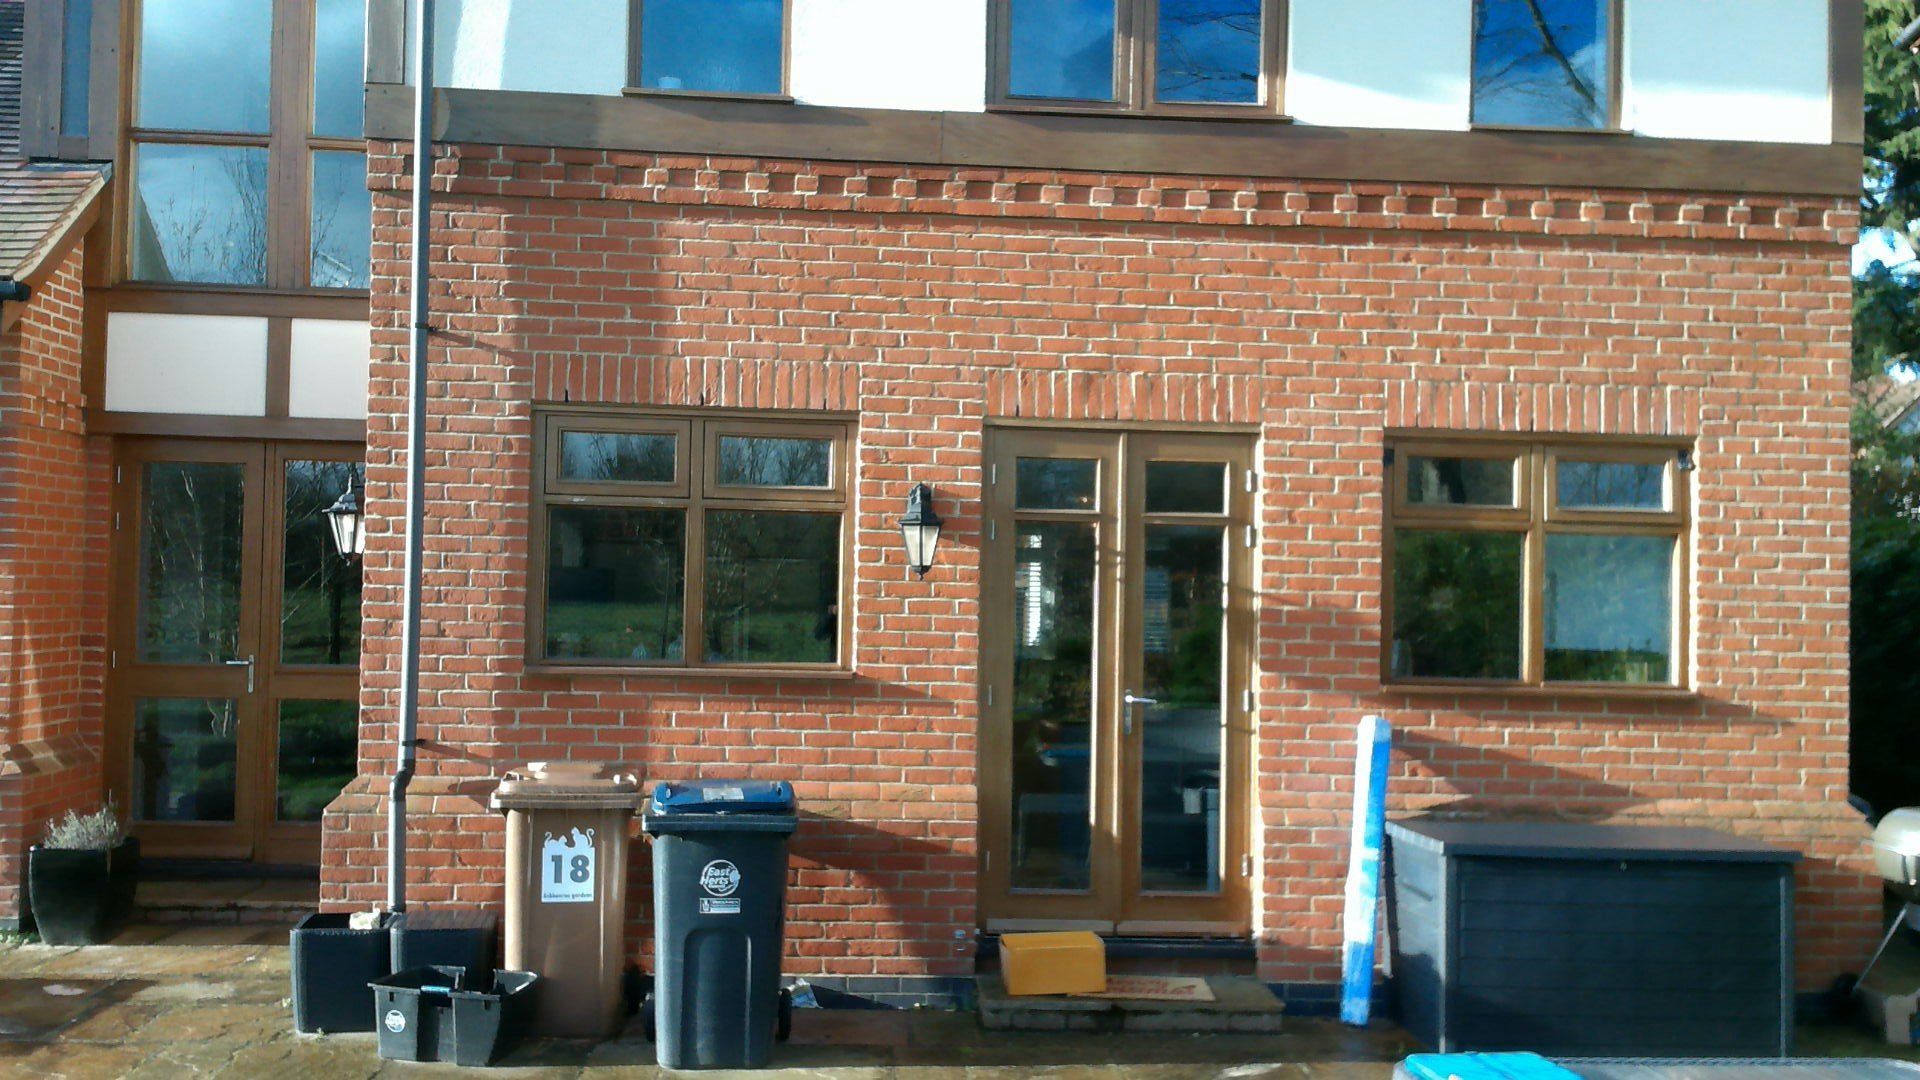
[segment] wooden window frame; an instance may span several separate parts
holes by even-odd
[[[66,135],[62,128],[67,0],[26,0],[23,63],[21,134],[22,150],[28,157],[67,160],[107,160],[114,157],[118,145],[121,0],[94,0],[88,46],[88,118],[85,135]]]
[[[525,653],[529,671],[552,674],[682,675],[847,678],[852,676],[852,605],[854,518],[852,488],[856,420],[843,415],[660,409],[616,409],[557,405],[537,408],[530,527]],[[673,509],[685,512],[682,618],[683,655],[677,659],[554,658],[546,656],[545,633],[548,566],[548,521],[553,508]],[[705,660],[705,519],[708,511],[835,512],[840,522],[835,658],[833,662],[709,662]],[[821,489],[725,487],[713,481],[713,450],[722,433],[821,438],[831,440],[830,487]],[[675,463],[676,479],[672,484],[583,483],[560,481],[558,448],[564,431],[650,434],[672,432],[680,437]]]
[[[1010,93],[1011,0],[990,0],[988,73],[989,83],[988,106],[993,111],[1138,115],[1214,119],[1287,120],[1284,109],[1286,43],[1289,0],[1262,0],[1260,101],[1250,104],[1162,102],[1155,97],[1157,50],[1155,31],[1160,0],[1115,0],[1114,63],[1114,100],[1107,102],[1017,96]]]
[[[1640,696],[1691,695],[1692,517],[1691,444],[1681,441],[1562,436],[1532,437],[1423,432],[1387,438],[1388,466],[1382,545],[1380,675],[1383,688],[1400,691],[1439,690]],[[1518,679],[1398,677],[1393,674],[1395,538],[1401,528],[1518,535],[1524,542],[1520,637],[1521,669]],[[1548,681],[1545,676],[1545,549],[1548,535],[1652,535],[1674,540],[1670,594],[1670,670],[1667,682]],[[1516,497],[1513,507],[1432,505],[1409,503],[1407,458],[1416,457],[1513,457],[1517,460]],[[1660,464],[1665,471],[1665,509],[1561,509],[1557,503],[1557,463],[1562,460]]]
[[[1625,0],[1594,0],[1604,11],[1608,20],[1607,114],[1601,126],[1536,125],[1483,123],[1472,120],[1475,98],[1478,43],[1477,33],[1469,43],[1468,73],[1469,79],[1468,95],[1469,125],[1472,130],[1493,131],[1631,135],[1624,125],[1623,95],[1624,91]],[[1485,0],[1471,0],[1469,33],[1477,22],[1477,12]]]
[[[716,99],[791,103],[793,0],[782,0],[782,18],[779,91],[771,93],[736,92],[690,88],[674,89],[645,87],[641,81],[642,47],[642,23],[647,0],[629,0],[629,39],[626,95],[673,98]]]
[[[144,289],[189,292],[268,291],[319,296],[366,297],[369,288],[316,287],[311,284],[313,194],[313,168],[318,152],[353,152],[365,160],[367,139],[316,135],[313,126],[317,0],[272,0],[269,58],[269,116],[267,132],[233,132],[184,130],[143,127],[137,109],[141,71],[139,51],[144,0],[123,0],[125,14],[121,49],[126,59],[120,104],[127,121],[119,138],[120,158],[128,166],[116,171],[120,205],[130,207],[137,190],[138,154],[141,147],[155,145],[242,147],[267,150],[266,275],[261,283],[155,281],[135,276],[132,257],[132,213],[125,213],[115,263],[116,277]]]

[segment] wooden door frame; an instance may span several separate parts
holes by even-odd
[[[213,664],[147,665],[137,660],[140,601],[140,551],[145,465],[160,462],[196,462],[238,464],[243,468],[242,558],[236,653],[260,641],[264,517],[251,508],[255,492],[265,492],[265,444],[250,441],[143,439],[121,441],[115,448],[114,520],[109,578],[109,668],[105,695],[106,717],[103,756],[107,792],[121,808],[148,856],[247,859],[252,856],[259,784],[246,764],[261,736],[261,694],[247,692],[247,673],[237,668],[213,669]],[[132,757],[136,702],[143,698],[170,698],[226,697],[235,701],[234,821],[229,822],[142,822],[134,816]],[[253,673],[258,687],[258,652]]]
[[[1251,773],[1253,713],[1239,691],[1253,687],[1255,630],[1253,434],[1236,431],[1187,431],[1106,425],[1097,427],[994,425],[986,431],[983,518],[979,787],[979,920],[990,931],[1085,929],[1103,933],[1224,936],[1251,932],[1251,878],[1247,868],[1254,794]],[[1154,520],[1219,522],[1227,533],[1227,692],[1223,693],[1222,841],[1222,891],[1202,896],[1138,893],[1140,742],[1145,732],[1120,735],[1119,693],[1138,674],[1143,575],[1137,563],[1144,551],[1144,462],[1154,460],[1221,461],[1229,467],[1227,515],[1156,515]],[[1011,617],[1016,523],[1026,520],[1091,521],[1096,526],[1095,613],[1091,851],[1091,888],[1064,894],[1012,891],[1011,648],[984,648],[986,642],[1012,642],[1003,621]],[[1016,511],[1015,460],[1022,455],[1100,460],[1099,503],[1093,511]]]
[[[283,700],[359,700],[359,666],[280,665],[285,543],[285,464],[291,460],[362,461],[365,447],[353,442],[141,438],[120,440],[115,448],[109,615],[110,668],[106,685],[105,786],[142,840],[144,854],[156,857],[227,859],[289,864],[318,864],[320,843],[319,823],[280,823],[276,816],[278,769],[278,705]],[[238,652],[253,648],[253,693],[246,692],[247,674],[243,669],[210,670],[211,665],[142,665],[137,659],[144,464],[169,461],[232,462],[244,467],[243,542]],[[142,697],[230,697],[236,701],[235,820],[231,823],[142,822],[134,819],[132,761],[135,702]]]

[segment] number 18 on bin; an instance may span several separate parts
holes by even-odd
[[[589,903],[594,899],[596,870],[596,851],[594,843],[594,829],[575,829],[564,835],[546,834],[537,872],[541,874],[540,901],[544,903]]]

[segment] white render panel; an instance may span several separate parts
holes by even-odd
[[[1469,126],[1473,0],[1291,0],[1284,108],[1298,123],[1376,128],[1459,130]]]
[[[266,401],[267,319],[250,317],[120,312],[108,314],[104,405],[109,411],[248,416],[264,415]]]
[[[367,414],[367,396],[370,359],[370,325],[365,322],[335,320],[292,319],[291,326],[289,414],[295,417],[364,420]]]
[[[987,0],[792,0],[790,89],[796,100],[812,105],[942,111],[982,111],[986,102]]]
[[[1660,137],[1818,143],[1831,141],[1828,0],[1629,0],[1626,6],[1623,125],[1637,134]]]
[[[437,86],[474,89],[618,95],[627,83],[628,0],[437,0],[434,68]],[[415,0],[409,0],[407,22],[409,37],[416,20]],[[412,49],[408,46],[408,79],[412,78]]]

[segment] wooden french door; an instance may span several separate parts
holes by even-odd
[[[362,450],[358,445],[225,440],[128,440],[116,459],[107,758],[108,788],[149,856],[318,863],[320,812],[356,771],[361,568],[335,551],[324,510],[360,478]]]
[[[982,918],[989,930],[1068,928],[1120,934],[1242,934],[1249,929],[1248,837],[1253,517],[1251,438],[1238,435],[1000,427],[989,435],[982,662],[984,719],[981,746]]]

